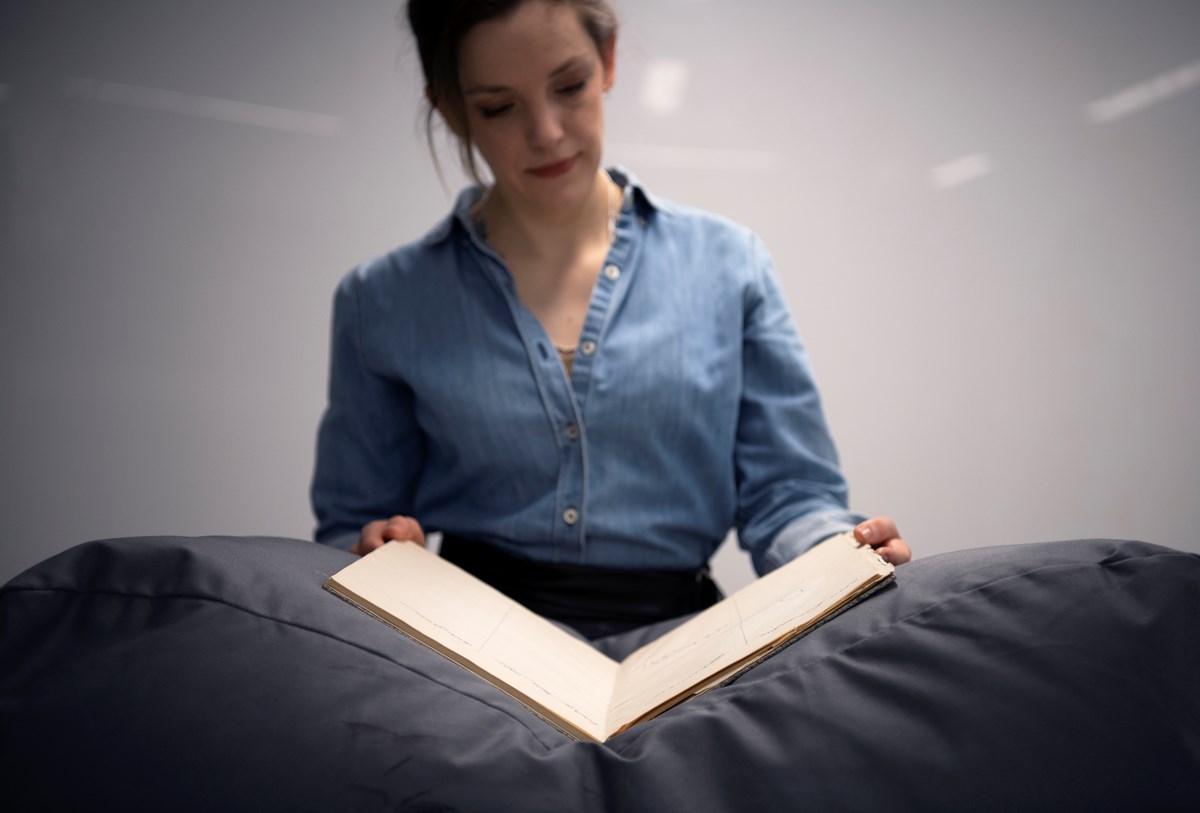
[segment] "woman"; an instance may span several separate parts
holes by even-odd
[[[608,3],[597,0],[410,0],[407,14],[419,47],[431,110],[457,136],[467,168],[478,178],[474,155],[481,155],[495,181],[462,191],[451,214],[423,238],[362,266],[343,279],[335,300],[329,405],[320,429],[313,494],[318,540],[364,554],[393,539],[424,543],[424,527],[443,532],[442,554],[543,614],[569,623],[591,638],[704,608],[720,595],[707,577],[706,563],[731,526],[763,574],[834,533],[850,531],[896,565],[911,557],[890,518],[865,519],[846,510],[846,491],[807,362],[766,250],[752,232],[716,216],[655,199],[628,171],[601,168],[605,94],[615,79],[616,22]]]

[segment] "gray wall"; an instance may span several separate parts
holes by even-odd
[[[771,247],[812,355],[858,510],[894,514],[919,556],[974,546],[1096,535],[1139,538],[1200,552],[1200,435],[1194,423],[1200,380],[1200,3],[1159,0],[864,0],[860,2],[625,0],[617,86],[610,97],[609,160],[628,164],[661,195],[721,211],[756,228]],[[419,235],[444,212],[460,179],[447,152],[445,189],[430,164],[416,111],[420,88],[412,47],[394,24],[394,0],[6,1],[0,7],[0,374],[2,385],[0,581],[54,552],[91,538],[159,533],[309,535],[307,488],[324,387],[329,306],[336,279],[358,261]],[[746,578],[745,562],[726,548],[718,572],[731,586]]]

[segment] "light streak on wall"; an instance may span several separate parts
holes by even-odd
[[[64,90],[68,96],[100,102],[130,106],[308,135],[335,136],[341,131],[341,120],[334,116],[252,103],[116,82],[79,78],[66,80]]]

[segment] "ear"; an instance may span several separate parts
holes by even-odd
[[[615,56],[616,34],[614,33],[607,38],[600,49],[600,55],[603,67],[604,75],[603,87],[605,91],[609,90],[612,86],[615,80]]]

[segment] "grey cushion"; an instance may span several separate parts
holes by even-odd
[[[1090,540],[981,549],[921,559],[899,569],[897,582],[736,680],[601,745],[573,741],[488,684],[322,590],[324,580],[352,559],[344,552],[293,539],[157,537],[89,542],[35,566],[0,590],[0,761],[7,809],[270,810],[837,810],[1186,809],[1200,797],[1200,557],[1144,543]],[[597,645],[619,657],[670,624],[608,638]]]

